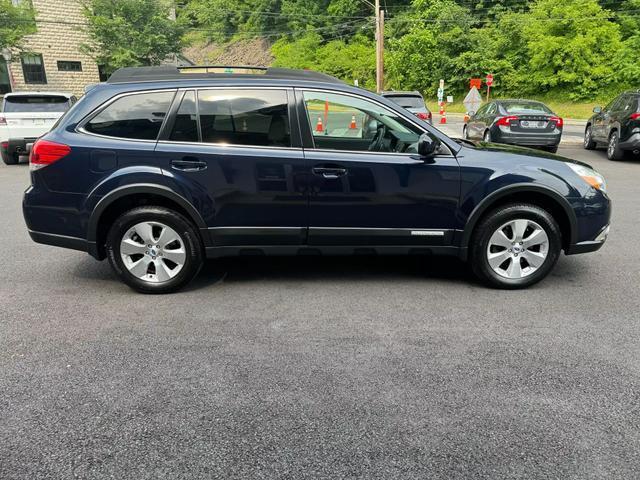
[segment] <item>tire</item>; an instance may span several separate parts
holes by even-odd
[[[462,135],[463,133],[463,138],[469,140],[468,129],[467,125],[464,125]]]
[[[106,249],[110,264],[117,275],[131,288],[142,293],[168,293],[177,291],[188,283],[197,275],[203,264],[203,248],[198,234],[191,222],[175,211],[163,207],[145,206],[132,209],[122,214],[113,224],[107,236]]]
[[[492,141],[492,136],[490,130],[486,130],[483,135],[483,142],[487,143],[491,143]]]
[[[547,211],[537,206],[528,204],[511,204],[499,208],[486,215],[477,226],[471,239],[470,256],[471,267],[476,276],[486,284],[494,288],[511,289],[527,288],[545,278],[555,265],[560,255],[562,240],[560,230],[557,223]],[[518,230],[524,233],[518,237]],[[527,226],[522,231],[522,224]]]
[[[558,146],[555,146],[551,147],[546,147],[545,150],[551,153],[556,154],[558,150],[559,147]]]
[[[625,158],[625,151],[620,148],[619,143],[619,134],[617,130],[613,130],[610,134],[609,138],[609,142],[607,148],[607,155],[608,159],[613,161],[622,160]]]
[[[583,145],[584,149],[590,150],[594,150],[597,146],[597,141],[596,143],[593,139],[592,130],[592,126],[588,125],[585,130]]]
[[[3,160],[6,165],[16,165],[19,163],[19,159],[17,155],[8,154],[4,155],[3,153],[2,158]]]

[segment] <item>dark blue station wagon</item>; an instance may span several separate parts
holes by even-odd
[[[389,100],[316,72],[275,69],[234,70],[207,68],[189,72],[171,66],[119,69],[107,82],[93,87],[30,151],[31,186],[25,191],[23,209],[30,236],[37,242],[85,251],[97,259],[107,258],[124,283],[141,292],[167,292],[179,289],[196,275],[205,259],[244,254],[288,255],[309,254],[443,254],[468,259],[475,273],[488,285],[505,288],[524,288],[546,277],[560,255],[595,251],[603,245],[609,230],[610,204],[604,179],[588,165],[543,152],[509,146],[453,140]]]

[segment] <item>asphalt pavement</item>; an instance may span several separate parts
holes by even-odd
[[[0,479],[259,479],[263,478],[462,479],[631,479],[640,478],[640,299],[638,189],[640,161],[608,162],[603,153],[562,146],[560,153],[592,164],[606,176],[614,205],[611,238],[599,253],[561,258],[550,278],[525,291],[496,291],[479,285],[461,263],[445,259],[385,258],[240,258],[211,263],[187,290],[162,297],[135,294],[115,278],[106,262],[99,263],[85,254],[36,244],[29,240],[20,209],[21,195],[28,183],[28,167],[0,165],[0,443]]]

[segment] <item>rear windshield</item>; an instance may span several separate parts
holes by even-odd
[[[425,106],[424,102],[422,98],[418,96],[399,95],[397,96],[387,96],[385,97],[404,108],[424,108]]]
[[[554,113],[547,107],[541,103],[513,102],[504,102],[501,104],[508,114],[549,114]]]
[[[42,95],[38,96],[13,96],[5,97],[3,109],[4,112],[65,112],[69,107],[69,98],[62,96],[53,96],[49,95],[45,96]]]

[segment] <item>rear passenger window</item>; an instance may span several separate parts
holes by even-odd
[[[113,102],[85,125],[84,129],[89,132],[106,136],[132,139],[155,140],[157,137],[175,92],[154,92],[124,96]]]
[[[286,91],[271,90],[202,90],[198,92],[198,107],[202,137],[202,141],[206,143],[223,143],[239,145],[291,147],[287,97]]]
[[[185,93],[177,112],[175,120],[169,139],[173,141],[198,142],[198,134],[197,115],[194,90]]]

